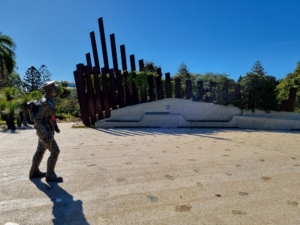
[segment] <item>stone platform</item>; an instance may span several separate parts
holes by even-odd
[[[81,128],[71,129],[72,123],[59,124],[61,133],[55,136],[61,151],[56,169],[57,174],[64,177],[64,184],[45,183],[45,179],[28,180],[28,173],[37,142],[34,129],[18,130],[14,133],[0,131],[0,224],[39,225],[207,225],[296,225],[300,224],[300,197],[299,193],[300,181],[300,131],[263,131],[232,129],[139,129],[99,129]],[[45,171],[48,151],[41,164],[41,170]]]
[[[96,121],[95,128],[128,128],[132,127],[157,128],[241,128],[248,129],[295,130],[300,129],[300,113],[278,112],[273,111],[268,113],[258,110],[254,113],[247,111],[242,114],[238,108],[229,106],[223,106],[210,103],[199,102],[195,102],[188,100],[172,98],[131,106],[114,110],[111,111],[111,117],[97,122]]]

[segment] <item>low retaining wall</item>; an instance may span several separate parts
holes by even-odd
[[[95,127],[100,128],[143,127],[179,128],[184,127],[190,127],[229,128],[263,129],[290,130],[300,130],[300,113],[280,112],[273,112],[268,113],[258,110],[253,114],[252,112],[245,112],[242,114],[238,108],[230,106],[222,106],[211,103],[195,102],[188,100],[170,98],[148,103],[140,104],[110,111],[112,117],[102,120],[96,122]]]

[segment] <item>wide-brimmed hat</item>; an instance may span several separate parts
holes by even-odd
[[[48,81],[44,83],[42,87],[44,91],[45,89],[45,91],[48,90],[50,88],[55,87],[56,86],[55,81],[55,80],[51,81]]]

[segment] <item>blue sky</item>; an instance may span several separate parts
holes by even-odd
[[[103,17],[110,64],[112,68],[109,34],[115,33],[119,62],[121,66],[119,45],[126,44],[127,62],[129,66],[129,54],[135,54],[137,66],[138,60],[151,61],[162,67],[163,73],[168,72],[174,75],[182,62],[186,63],[191,72],[195,73],[216,72],[229,74],[231,78],[235,79],[249,71],[256,60],[260,60],[268,74],[282,79],[288,72],[293,72],[300,57],[300,0],[148,0],[53,0],[49,1],[33,0],[0,0],[0,30],[14,39],[17,45],[16,58],[19,74],[23,78],[27,69],[32,66],[39,68],[42,64],[46,65],[52,74],[52,79],[74,81],[73,74],[77,63],[86,63],[85,54],[92,51],[89,33],[95,31],[100,63],[103,66],[98,25],[98,18]]]

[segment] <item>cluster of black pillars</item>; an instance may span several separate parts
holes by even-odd
[[[120,52],[122,65],[120,70],[118,63],[116,42],[114,33],[110,35],[110,40],[113,66],[111,68],[109,65],[103,20],[103,18],[99,18],[98,21],[103,60],[103,67],[100,66],[95,33],[91,31],[90,35],[93,57],[93,63],[90,52],[86,54],[86,64],[81,63],[76,65],[76,69],[74,75],[80,107],[83,123],[88,126],[93,126],[97,120],[110,117],[111,110],[141,103],[158,100],[165,98],[172,98],[172,92],[171,77],[170,73],[165,73],[165,88],[162,87],[162,72],[160,67],[156,72],[158,75],[154,80],[149,77],[148,82],[148,92],[143,96],[138,96],[138,89],[133,81],[130,88],[127,79],[129,75],[127,66],[125,44],[120,46]],[[182,98],[181,79],[175,79],[175,98]],[[130,68],[134,79],[137,72],[134,53],[130,57]],[[192,84],[190,80],[187,80],[185,98],[190,99],[192,95]],[[199,96],[199,100],[203,98],[203,82],[199,80],[198,84]],[[144,67],[144,62],[142,58],[138,62],[140,72]],[[211,89],[216,85],[212,81],[210,88]],[[215,98],[212,94],[210,99],[211,103]]]
[[[128,70],[127,66],[125,45],[120,45],[120,52],[122,65],[120,70],[118,63],[116,43],[114,34],[110,34],[110,39],[113,67],[109,66],[103,19],[99,17],[98,22],[104,67],[100,66],[95,33],[91,31],[90,35],[93,57],[93,64],[90,53],[86,53],[86,64],[81,63],[76,65],[76,69],[74,75],[83,123],[87,126],[93,126],[97,120],[110,117],[111,110],[141,103],[175,97],[180,98],[192,99],[192,81],[187,79],[185,85],[186,87],[184,95],[181,87],[182,83],[179,78],[175,78],[175,84],[174,97],[172,93],[171,77],[170,73],[165,73],[165,88],[162,87],[162,72],[160,67],[156,72],[158,75],[154,80],[149,77],[148,82],[148,92],[143,96],[138,96],[138,89],[133,81],[130,88],[128,80]],[[283,102],[283,110],[289,111],[293,108],[296,94],[295,90],[291,90],[289,100]],[[203,85],[203,81],[197,81],[197,100],[202,101],[205,91]],[[134,53],[130,57],[130,68],[134,80],[137,72]],[[215,99],[214,90],[216,82],[210,82],[209,90],[211,94],[207,102],[213,102]],[[142,58],[138,62],[140,72],[144,67],[144,62]],[[235,91],[235,96],[240,95],[240,86],[236,84]]]

